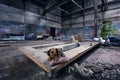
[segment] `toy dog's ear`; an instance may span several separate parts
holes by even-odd
[[[63,48],[60,48],[61,51],[63,51]]]
[[[58,55],[58,49],[56,47],[56,52]]]
[[[50,56],[50,50],[48,50],[47,55]]]

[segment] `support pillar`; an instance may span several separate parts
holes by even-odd
[[[93,0],[94,8],[94,37],[97,37],[98,28],[98,24],[96,23],[98,23],[97,18],[97,5],[96,0]]]

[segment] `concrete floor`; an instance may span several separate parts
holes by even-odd
[[[57,79],[62,80],[120,80],[120,47],[106,46],[108,47],[100,46],[99,47],[88,52],[84,55],[75,61],[71,64],[68,66],[73,66],[75,62],[76,64],[77,62],[80,66],[84,66],[85,68],[90,69],[94,72],[92,76],[88,77],[84,77],[80,75],[77,73],[78,74],[74,73],[69,74],[65,75],[67,74],[65,72],[69,72],[68,71],[67,69],[70,67],[66,67],[63,71],[61,71],[56,79],[53,80],[59,80]],[[65,73],[66,74],[64,75],[61,76],[61,73],[63,74],[64,73]]]
[[[44,73],[40,67],[39,67],[32,61],[23,54],[18,50],[18,47],[29,45],[37,45],[50,43],[61,42],[62,44],[62,41],[16,41],[1,41],[0,44],[10,44],[10,46],[2,47],[0,47],[0,80],[49,80],[49,79]],[[76,61],[77,62],[81,65],[84,66],[99,63],[108,63],[113,65],[118,64],[120,64],[120,47],[100,47],[96,49],[90,52],[89,52],[85,55]],[[58,77],[57,77],[52,80],[81,80],[76,78],[78,77],[73,77],[72,75],[62,74],[60,73],[65,73],[64,71],[69,67],[66,67],[66,68],[59,73],[58,72]],[[96,80],[98,79],[93,79]]]
[[[11,46],[1,47],[0,48],[0,80],[39,80],[37,79],[42,80],[44,77],[44,80],[48,80],[49,79],[45,76],[42,76],[42,74],[45,74],[40,71],[42,71],[40,67],[39,67],[32,61],[28,58],[22,53],[18,50],[18,47],[30,45],[37,45],[53,43],[59,42],[60,44],[60,41],[16,41],[18,42],[14,41],[1,41],[0,44],[8,44]]]
[[[91,64],[102,63],[107,64],[108,63],[113,65],[118,64],[120,64],[120,47],[111,47],[113,46],[109,47],[111,46],[106,47],[100,46],[97,50],[93,51],[93,53],[92,54],[88,54],[88,56],[84,59],[85,60],[81,62],[81,65],[84,66],[87,64]]]

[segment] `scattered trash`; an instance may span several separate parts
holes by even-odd
[[[99,42],[99,38],[93,38],[94,41]]]
[[[110,39],[109,38],[105,40],[101,37],[99,38],[94,38],[93,40],[97,42],[100,42],[101,45],[106,45],[104,46],[109,45],[110,45]]]
[[[92,68],[93,72],[94,72],[92,76],[91,75],[92,79],[97,80],[104,80],[102,79],[107,80],[120,80],[120,68],[119,70],[120,66],[118,66],[106,63],[102,64],[104,63],[97,63],[99,64],[95,64]]]
[[[82,66],[80,66],[76,63],[72,66],[74,67],[69,67],[68,73],[74,72],[78,73],[83,76],[91,76],[93,73],[93,71]]]

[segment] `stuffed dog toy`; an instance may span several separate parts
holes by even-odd
[[[48,54],[48,61],[53,61],[51,60],[56,61],[58,61],[60,59],[58,58],[65,57],[64,52],[63,54],[62,48],[52,48],[48,51],[47,56]]]

